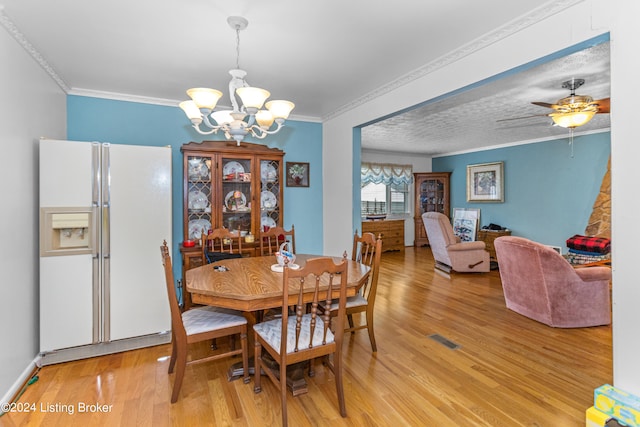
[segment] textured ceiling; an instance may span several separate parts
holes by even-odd
[[[226,92],[229,80],[228,70],[236,66],[236,33],[226,24],[227,16],[239,15],[249,19],[249,27],[240,34],[240,66],[247,71],[249,84],[270,90],[274,99],[289,99],[296,103],[292,119],[321,121],[378,92],[379,88],[393,86],[450,53],[462,50],[478,40],[496,40],[583,0],[485,0],[479,3],[460,0],[397,0],[392,4],[367,0],[307,2],[296,0],[279,0],[275,2],[194,0],[113,0],[100,2],[69,0],[0,0],[0,24],[55,78],[66,93],[174,105],[186,98],[185,89],[196,86],[214,87]],[[567,132],[546,126],[538,120],[495,124],[497,118],[543,113],[542,108],[531,106],[530,101],[553,102],[567,94],[559,85],[569,77],[586,78],[582,93],[597,97],[608,96],[608,51],[605,64],[600,58],[579,59],[543,65],[540,70],[514,75],[460,93],[410,112],[363,129],[363,148],[432,154],[471,149],[484,145],[542,138]],[[608,127],[608,117],[596,117],[587,127]],[[229,106],[226,94],[220,103]]]
[[[606,42],[564,57],[456,93],[434,102],[429,102],[410,111],[366,127],[362,129],[362,146],[368,150],[397,151],[435,155],[477,149],[482,147],[570,136],[568,129],[553,126],[551,118],[544,116],[553,110],[530,104],[534,101],[553,103],[569,95],[570,90],[562,88],[562,82],[576,78],[583,78],[586,82],[575,93],[590,96],[595,100],[610,97],[610,74],[609,43]],[[575,130],[576,134],[610,128],[610,114],[597,114],[589,123]],[[497,120],[540,115],[540,116],[500,122]]]

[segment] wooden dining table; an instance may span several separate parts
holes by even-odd
[[[245,312],[254,312],[282,306],[282,297],[283,273],[274,271],[270,268],[276,264],[275,256],[264,256],[223,260],[191,269],[186,272],[186,290],[191,293],[193,303],[239,310]],[[347,296],[353,296],[368,278],[370,267],[347,258],[348,266]],[[319,255],[297,254],[295,264],[303,267],[308,259],[319,257]],[[313,286],[310,286],[307,301],[312,299]],[[290,295],[292,305],[296,303],[297,295]],[[225,266],[227,271],[221,271],[213,267]],[[333,257],[336,263],[342,262],[342,257]]]
[[[186,271],[186,291],[190,293],[193,303],[243,311],[249,323],[249,341],[253,341],[252,325],[259,321],[264,310],[282,307],[283,281],[283,272],[271,269],[277,265],[275,256],[260,256],[223,260],[197,267]],[[371,267],[346,258],[348,266],[347,296],[354,296],[362,285],[367,281]],[[299,371],[295,371],[288,379],[288,385],[294,395],[306,393],[306,382]],[[295,264],[303,267],[307,260],[322,256],[307,254],[296,254]],[[242,376],[242,366],[236,363],[229,371],[229,379]],[[313,297],[313,286],[309,286],[309,292],[303,295],[304,302],[310,302]],[[290,305],[297,304],[297,292],[290,296]],[[336,263],[342,262],[343,257],[332,257]],[[249,372],[253,374],[253,363]],[[340,295],[336,290],[335,299]]]

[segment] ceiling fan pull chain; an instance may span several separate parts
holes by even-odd
[[[572,128],[570,128],[570,139],[569,143],[571,151],[571,156],[569,157],[573,158],[574,156],[573,141],[574,143],[574,129]]]

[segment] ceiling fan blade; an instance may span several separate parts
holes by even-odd
[[[532,102],[533,105],[535,105],[548,108],[556,109],[558,106],[559,105],[542,102]]]
[[[536,115],[532,115],[511,118],[501,119],[497,120],[497,122],[501,122],[508,121],[524,119],[528,118],[539,117],[549,117],[549,115],[547,114],[540,114]]]
[[[604,99],[597,100],[592,103],[598,105],[598,113],[610,113],[610,98],[602,98]]]

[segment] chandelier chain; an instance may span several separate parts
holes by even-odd
[[[240,69],[239,63],[240,49],[240,28],[238,27],[236,27],[236,69]]]

